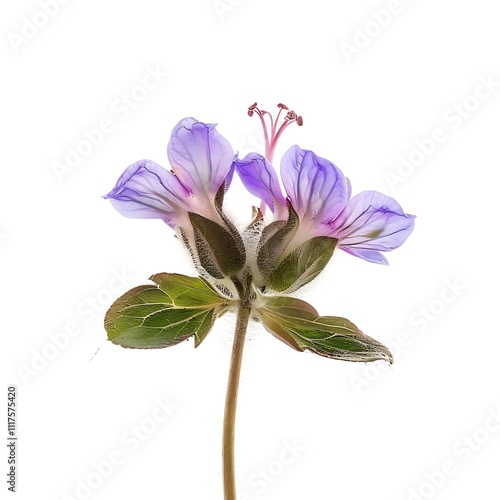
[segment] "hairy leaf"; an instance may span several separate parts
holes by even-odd
[[[364,334],[352,323],[344,318],[329,316],[319,316],[314,308],[309,304],[301,300],[290,297],[269,297],[265,305],[257,310],[263,324],[268,331],[291,347],[299,351],[307,350],[328,358],[357,362],[373,361],[382,359],[392,363],[393,359],[391,352],[382,344]]]
[[[135,287],[116,300],[106,314],[104,324],[109,340],[118,345],[130,348],[162,348],[174,345],[192,336],[195,338],[195,348],[199,345],[210,331],[216,318],[226,311],[230,301],[219,294],[203,280],[178,274],[160,273],[150,277],[154,284]]]

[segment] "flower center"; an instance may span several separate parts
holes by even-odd
[[[303,120],[302,116],[298,116],[294,111],[289,109],[286,105],[280,103],[277,105],[279,110],[275,119],[269,111],[262,110],[257,107],[257,103],[253,103],[248,109],[248,115],[253,116],[255,112],[259,117],[263,128],[265,144],[265,156],[270,163],[272,163],[277,144],[282,133],[291,123],[296,122],[298,126],[303,126]],[[284,109],[286,113],[282,120],[281,125],[278,127],[280,116]]]

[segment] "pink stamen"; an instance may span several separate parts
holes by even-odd
[[[287,106],[281,103],[277,104],[279,110],[275,119],[274,119],[269,111],[261,110],[257,107],[257,103],[253,103],[248,109],[248,115],[252,117],[254,113],[257,113],[260,119],[263,128],[265,144],[265,156],[268,161],[272,163],[275,151],[280,137],[283,132],[291,123],[296,122],[298,126],[303,126],[303,118],[297,115],[293,110],[289,110]],[[283,110],[287,111],[282,123],[277,131],[277,127],[281,114]],[[268,127],[265,118],[267,116],[270,123]]]

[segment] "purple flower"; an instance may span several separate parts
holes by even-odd
[[[245,186],[251,194],[261,199],[275,214],[275,218],[278,220],[286,219],[288,210],[286,206],[286,200],[282,194],[280,185],[274,169],[270,163],[262,155],[255,153],[249,153],[244,159],[235,161],[236,168]]]
[[[212,219],[217,218],[214,202],[215,195],[225,180],[229,186],[234,168],[232,164],[234,153],[228,141],[216,131],[214,124],[205,124],[192,118],[185,118],[178,123],[173,130],[168,146],[168,155],[171,165],[171,171],[166,170],[151,160],[141,160],[128,167],[120,177],[112,191],[105,196],[123,216],[135,218],[160,218],[174,228],[188,223],[187,212],[194,212]]]
[[[349,182],[340,169],[331,162],[297,146],[293,146],[284,155],[281,162],[281,176],[287,197],[300,219],[300,227],[290,246],[295,247],[314,236],[330,236],[338,239],[338,246],[350,254],[374,263],[387,264],[387,260],[380,252],[390,251],[400,246],[412,232],[414,225],[414,216],[405,214],[400,206],[394,199],[374,191],[364,191],[351,198],[351,188]],[[235,160],[235,166],[246,188],[253,194],[261,198],[273,212],[276,220],[286,219],[287,210],[286,205],[275,170],[264,157],[252,153],[241,159]]]

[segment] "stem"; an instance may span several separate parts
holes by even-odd
[[[238,312],[231,358],[226,397],[223,430],[223,468],[224,500],[236,500],[235,470],[234,463],[234,444],[235,422],[239,381],[247,327],[250,314],[250,308],[242,304],[239,308]]]

